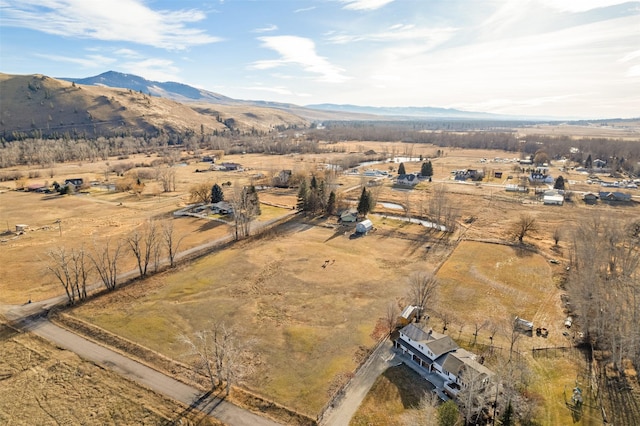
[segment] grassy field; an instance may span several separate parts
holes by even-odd
[[[56,348],[44,340],[29,334],[17,334],[0,323],[0,423],[7,425],[97,424],[106,425],[134,424],[139,425],[157,425],[177,421],[185,425],[219,425],[223,424],[198,412],[187,412],[183,418],[180,414],[188,408],[122,378],[118,374],[81,359],[74,353]]]
[[[293,223],[289,232],[241,244],[203,258],[175,272],[164,274],[76,309],[75,315],[134,341],[178,359],[183,358],[185,349],[178,341],[178,335],[205,328],[209,321],[223,321],[234,326],[248,344],[247,348],[254,356],[256,372],[246,382],[247,386],[281,403],[314,416],[326,401],[337,380],[354,369],[363,347],[371,347],[375,341],[372,334],[389,301],[402,298],[407,289],[405,277],[413,271],[434,268],[413,239],[391,239],[381,231],[363,238],[349,239],[342,227],[332,228]],[[413,229],[418,239],[420,227],[410,224],[405,230]],[[331,260],[325,269],[325,260]]]
[[[434,271],[449,255],[459,239],[466,240],[455,251],[437,274],[442,283],[431,324],[436,330],[442,326],[438,315],[448,310],[453,321],[448,332],[466,347],[472,339],[473,325],[479,321],[503,322],[517,314],[551,330],[548,338],[524,337],[517,342],[517,350],[524,353],[534,347],[569,344],[562,334],[563,315],[557,285],[567,260],[571,227],[593,214],[611,217],[621,222],[638,214],[638,203],[622,206],[588,206],[578,200],[555,208],[504,191],[495,179],[481,186],[452,182],[451,169],[483,168],[482,158],[512,158],[514,153],[483,150],[446,149],[443,157],[434,158],[434,183],[422,183],[413,191],[398,190],[388,178],[378,187],[372,187],[379,200],[403,205],[412,216],[425,214],[436,187],[443,184],[456,215],[460,218],[458,230],[448,239],[440,240],[420,226],[372,214],[377,231],[364,238],[349,240],[350,228],[337,227],[334,220],[292,225],[287,231],[247,241],[89,303],[76,311],[77,316],[181,361],[185,351],[176,336],[204,328],[210,320],[223,320],[237,328],[254,356],[255,372],[243,385],[313,417],[357,363],[365,347],[373,345],[372,333],[390,300],[403,305],[407,287],[406,278],[412,271]],[[47,251],[58,248],[92,247],[94,241],[122,238],[149,219],[164,219],[189,203],[188,189],[194,184],[232,182],[233,187],[250,183],[255,175],[273,176],[283,169],[318,174],[324,163],[336,163],[349,152],[360,153],[369,148],[404,155],[434,157],[437,146],[394,143],[346,143],[335,144],[335,153],[275,156],[253,154],[226,156],[223,160],[241,163],[248,169],[244,172],[194,172],[205,167],[192,155],[176,171],[177,191],[163,194],[157,182],[148,180],[141,195],[92,190],[87,194],[63,197],[11,191],[13,182],[0,189],[0,223],[12,231],[16,224],[28,224],[31,230],[20,236],[7,232],[0,236],[0,280],[0,303],[23,303],[29,298],[37,301],[63,292],[47,270]],[[172,219],[178,236],[184,236],[180,251],[230,234],[229,225],[195,218]],[[86,180],[104,180],[107,163],[99,161],[85,164],[56,164],[52,169],[20,168],[26,173],[39,173],[40,177],[28,179],[26,185],[80,176]],[[525,238],[526,245],[536,250],[525,250],[479,241],[511,241],[510,227],[524,211],[538,220],[538,230]],[[296,189],[260,191],[260,200],[289,208],[296,204]],[[338,178],[339,198],[356,200],[364,178],[344,175]],[[549,407],[549,424],[567,414],[547,400],[548,390],[540,389],[544,408]],[[598,190],[585,183],[586,176],[574,173],[565,174],[573,190]],[[266,221],[292,210],[263,205],[260,221]],[[553,390],[575,380],[575,371],[559,365],[567,374],[558,374]],[[145,164],[154,159],[143,155],[120,160],[110,158],[109,165],[130,162]],[[555,373],[554,360],[539,369],[540,381]],[[490,163],[487,170],[511,171],[509,163]],[[123,271],[135,268],[132,256],[128,256],[119,268]],[[404,211],[384,209],[378,204],[376,213],[404,215]],[[557,247],[551,237],[556,227],[564,231]],[[489,332],[486,326],[479,334],[478,343],[487,344]],[[506,346],[503,330],[496,335],[495,345]],[[419,171],[420,162],[405,163],[408,172]],[[550,172],[555,176],[565,173],[555,164]],[[384,170],[398,165],[382,164],[373,167]],[[551,258],[561,260],[559,265],[549,264]],[[118,180],[112,172],[108,181]]]
[[[404,365],[388,368],[376,381],[369,393],[350,422],[350,426],[401,426],[407,424],[406,419],[408,414],[419,407],[420,399],[432,390],[427,382],[411,369]]]

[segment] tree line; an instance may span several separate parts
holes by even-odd
[[[108,240],[101,244],[95,243],[90,251],[84,247],[69,249],[62,247],[48,252],[49,260],[48,269],[62,286],[65,291],[69,304],[74,304],[87,298],[90,289],[88,288],[96,277],[108,292],[115,290],[119,284],[118,277],[122,261],[128,249],[135,257],[140,279],[146,277],[152,267],[154,272],[159,270],[163,256],[167,256],[170,267],[174,267],[179,246],[184,236],[178,237],[175,233],[173,223],[170,219],[161,222],[153,221],[146,222],[141,229],[136,229],[128,236],[115,242]]]

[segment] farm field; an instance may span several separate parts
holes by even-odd
[[[88,424],[119,425],[125,424],[154,425],[169,423],[175,420],[187,425],[222,425],[217,421],[198,412],[187,412],[186,407],[122,378],[118,374],[81,359],[72,352],[59,349],[47,342],[30,334],[19,334],[0,323],[0,423],[8,425]]]
[[[486,164],[482,159],[511,158],[515,153],[485,150],[445,149],[442,157],[432,159],[434,171],[433,183],[421,182],[414,190],[398,189],[388,177],[370,187],[379,202],[398,204],[401,210],[377,205],[371,218],[377,230],[364,238],[348,239],[353,227],[338,226],[335,219],[306,221],[295,219],[279,228],[126,287],[70,311],[75,316],[184,363],[187,349],[177,341],[180,335],[204,329],[212,321],[223,321],[237,330],[253,360],[253,372],[240,385],[314,418],[336,388],[345,382],[380,335],[387,304],[394,301],[401,309],[407,302],[407,277],[414,271],[437,271],[441,286],[428,325],[441,332],[443,315],[449,319],[448,333],[470,351],[475,323],[486,319],[499,325],[515,314],[551,330],[548,338],[523,336],[514,347],[525,356],[536,376],[530,388],[540,399],[545,415],[543,424],[561,424],[572,419],[561,398],[564,387],[573,385],[582,368],[568,359],[528,359],[531,348],[571,344],[564,333],[559,284],[568,261],[572,227],[592,216],[610,217],[621,223],[638,216],[638,204],[586,206],[578,197],[562,206],[544,206],[538,201],[504,192],[505,179],[490,179],[480,185],[453,182],[450,171],[471,167],[508,172],[513,165],[501,162]],[[64,292],[47,269],[49,250],[88,247],[123,238],[150,219],[171,220],[181,241],[180,252],[231,235],[229,224],[190,217],[173,218],[171,213],[188,205],[191,185],[233,182],[226,191],[287,168],[299,173],[322,173],[327,163],[338,163],[347,153],[361,153],[366,149],[424,158],[435,157],[436,146],[395,143],[343,143],[335,144],[333,153],[278,156],[253,154],[225,156],[224,160],[244,164],[245,172],[198,172],[205,165],[191,157],[176,169],[176,191],[164,194],[156,181],[148,180],[141,194],[110,192],[93,188],[72,197],[12,191],[13,182],[2,182],[0,189],[0,220],[11,231],[16,224],[29,224],[29,230],[16,238],[13,232],[0,235],[0,262],[8,267],[0,268],[0,306],[42,300]],[[440,186],[459,221],[455,234],[444,237],[390,216],[425,216]],[[28,179],[28,184],[80,176],[87,180],[105,180],[106,161],[93,163],[56,165],[54,170],[38,170],[44,178]],[[297,190],[271,188],[259,191],[260,200],[280,207],[263,204],[260,223],[290,213],[297,199]],[[340,175],[335,182],[340,203],[355,203],[366,180],[360,176]],[[513,241],[512,224],[525,212],[538,222],[537,230],[525,237],[525,249],[503,245]],[[583,174],[567,174],[554,165],[550,173],[568,177],[576,191],[594,189]],[[128,252],[119,268],[124,273],[136,268],[134,257]],[[494,346],[509,348],[503,329],[495,335]],[[487,327],[478,334],[478,345],[489,344]],[[420,161],[404,163],[408,172],[419,171]],[[142,155],[110,163],[150,161]],[[370,166],[382,170],[397,169],[397,163]],[[560,244],[554,245],[552,236],[560,228]],[[111,173],[110,182],[120,179]]]
[[[375,326],[383,316],[387,302],[402,298],[407,290],[406,276],[413,272],[433,269],[435,265],[425,255],[417,225],[401,225],[414,239],[393,238],[384,232],[387,225],[381,225],[378,231],[364,238],[350,239],[342,227],[332,228],[290,222],[290,231],[234,246],[181,267],[179,271],[164,274],[82,306],[72,311],[75,316],[178,360],[184,360],[185,348],[178,340],[180,334],[189,334],[206,327],[210,321],[223,321],[237,330],[255,362],[255,372],[246,379],[246,386],[281,403],[314,417],[327,400],[331,391],[344,380],[357,364],[365,349],[372,347],[378,337]]]

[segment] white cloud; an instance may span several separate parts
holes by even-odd
[[[139,58],[141,57],[140,53],[134,50],[126,48],[121,48],[114,51],[114,54],[125,57],[130,58]]]
[[[294,13],[299,13],[309,11],[316,9],[315,5],[310,7],[302,8],[294,10]]]
[[[282,57],[272,60],[263,60],[257,61],[252,64],[252,68],[262,70],[275,68],[287,65],[297,65],[303,68],[307,72],[320,75],[321,76],[315,80],[327,82],[344,82],[350,78],[343,74],[343,69],[332,64],[325,58],[318,55],[316,51],[315,44],[312,40],[306,38],[295,36],[275,36],[271,37],[263,37],[259,38],[263,47],[271,49],[277,52]]]
[[[84,58],[76,57],[69,57],[61,55],[47,54],[35,54],[35,56],[52,61],[59,62],[63,62],[75,64],[84,68],[93,68],[98,69],[103,68],[107,66],[116,62],[116,60],[112,58],[107,57],[100,55],[88,55]]]
[[[149,8],[141,0],[111,0],[107,2],[79,0],[3,0],[3,25],[8,26],[25,28],[66,37],[74,37],[113,41],[127,41],[172,50],[180,50],[192,46],[217,42],[221,39],[209,35],[201,29],[189,28],[187,24],[200,21],[205,18],[205,14],[199,10],[156,11]]]
[[[126,62],[119,65],[123,72],[124,72],[141,76],[147,79],[162,82],[170,81],[177,82],[181,82],[181,78],[179,76],[180,69],[170,60],[159,58],[150,58],[140,61],[136,61]]]
[[[562,11],[573,12],[581,12],[599,8],[607,7],[625,3],[629,0],[538,0],[539,2],[544,4],[549,7]]]
[[[395,0],[339,0],[340,2],[345,4],[344,9],[351,10],[375,10],[380,8],[394,1]]]
[[[273,24],[265,27],[255,29],[251,32],[258,33],[262,33],[274,31],[278,30],[278,26]]]
[[[383,31],[365,34],[328,34],[327,41],[337,44],[345,44],[363,41],[384,42],[399,42],[414,41],[420,44],[422,50],[427,50],[436,46],[448,40],[455,35],[458,29],[451,27],[434,28],[426,27],[417,27],[414,25],[396,24]]]

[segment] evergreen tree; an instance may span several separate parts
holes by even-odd
[[[584,163],[585,168],[590,169],[592,168],[592,157],[590,153],[585,161],[585,165]]]
[[[432,165],[430,161],[428,161],[421,164],[421,175],[427,177],[431,177],[433,174],[433,169]]]
[[[211,203],[216,203],[220,202],[224,200],[224,194],[222,189],[217,183],[212,186],[211,197]]]
[[[453,400],[449,400],[438,407],[437,414],[438,422],[438,426],[454,426],[458,423],[459,417],[459,412],[457,406]]]
[[[406,172],[405,168],[404,163],[400,163],[399,167],[398,168],[398,173],[399,175],[403,175],[407,173]]]
[[[563,177],[564,176],[558,176],[554,184],[554,189],[563,190],[565,189],[565,181]]]
[[[511,426],[515,425],[515,422],[513,408],[511,403],[510,400],[503,414],[500,418],[500,424],[503,426]]]
[[[308,194],[308,190],[307,183],[306,179],[303,179],[300,184],[297,201],[297,210],[300,211],[304,210],[307,203]]]
[[[367,191],[367,189],[363,187],[363,188],[359,201],[358,205],[357,210],[360,215],[365,216],[371,210],[372,206],[371,195],[369,191]]]
[[[326,209],[326,214],[331,215],[335,213],[336,205],[336,195],[334,191],[331,191],[329,195],[329,196]]]

